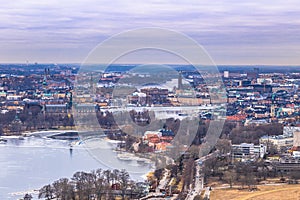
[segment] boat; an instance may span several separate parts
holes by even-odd
[[[22,136],[21,136],[17,139],[21,140],[25,140],[26,139]]]
[[[1,138],[0,139],[0,144],[6,144],[7,143],[7,139]]]
[[[184,113],[179,113],[178,116],[188,116],[188,114]]]

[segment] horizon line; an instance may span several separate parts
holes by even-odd
[[[4,63],[0,63],[0,65],[25,65],[29,66],[36,65],[63,65],[72,64],[79,65],[83,65],[83,63],[75,62],[58,62],[54,63],[50,62],[44,62],[38,63],[40,62],[32,63],[13,62],[2,62]],[[283,67],[300,67],[300,64],[297,65],[293,64],[217,64],[213,65],[205,65],[208,66],[233,66],[231,67],[238,66],[247,66],[252,67],[250,66],[263,67],[274,66],[278,67],[282,66]],[[189,64],[171,63],[163,64],[159,63],[155,64],[155,63],[148,64],[136,63],[113,63],[108,65],[176,65],[187,66],[191,66],[194,64]],[[85,63],[88,65],[106,65],[108,64],[98,63]]]

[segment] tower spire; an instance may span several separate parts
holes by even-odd
[[[178,89],[181,90],[182,88],[182,71],[179,71],[178,80]]]

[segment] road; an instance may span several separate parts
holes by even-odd
[[[164,190],[169,182],[170,180],[169,175],[170,177],[170,170],[166,169],[165,168],[162,176],[162,179],[160,180],[155,192],[153,192],[149,193],[146,197],[141,198],[141,200],[150,199],[154,199],[156,200],[163,199],[161,200],[165,199],[164,196],[160,190],[162,189]]]
[[[200,194],[203,189],[203,184],[204,180],[203,175],[199,172],[201,171],[201,167],[198,163],[202,161],[199,159],[195,161],[196,167],[196,171],[194,181],[194,185],[195,185],[194,189],[189,192],[186,198],[186,200],[193,200],[195,197],[196,196]]]
[[[201,158],[196,160],[195,163],[196,167],[196,171],[194,181],[194,185],[195,185],[194,189],[189,192],[185,200],[192,200],[196,197],[194,196],[200,195],[202,191],[204,188],[204,174],[201,173],[201,168],[205,160],[206,160],[212,157],[217,155],[220,152],[216,151],[212,153],[205,156]],[[209,188],[207,193],[207,187],[206,190],[205,194],[208,194],[208,196],[209,198],[210,192]]]
[[[160,189],[165,189],[166,187],[166,186],[170,180],[169,177],[170,170],[166,169],[164,169],[164,173],[162,178],[159,183],[158,187],[156,189],[156,193],[160,193]]]
[[[200,195],[204,188],[204,176],[201,172],[201,168],[203,164],[204,161],[216,155],[219,152],[214,152],[195,161],[196,171],[194,179],[194,189],[189,192],[185,200],[192,200],[198,195]],[[176,199],[177,195],[168,198],[162,197],[162,192],[161,194],[160,189],[166,189],[166,187],[170,180],[169,176],[170,174],[170,170],[166,169],[164,169],[163,177],[162,178],[159,183],[158,187],[156,189],[155,193],[150,193],[145,197],[141,199],[157,199],[155,200],[162,199]],[[210,196],[210,192],[209,188],[210,187],[206,188],[205,195]]]

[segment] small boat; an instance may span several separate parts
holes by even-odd
[[[22,136],[21,136],[17,139],[21,140],[25,140],[26,139]]]
[[[1,138],[0,139],[0,144],[6,144],[7,143],[7,139]]]

